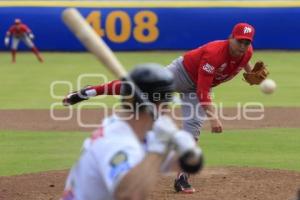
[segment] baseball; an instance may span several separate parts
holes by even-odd
[[[271,79],[265,79],[260,85],[260,87],[261,91],[265,94],[271,94],[275,91],[276,87],[276,85],[275,81],[274,81]]]

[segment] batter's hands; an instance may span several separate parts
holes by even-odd
[[[214,133],[222,133],[223,129],[223,126],[220,120],[218,118],[216,119],[212,119],[210,120],[211,126],[211,132]]]
[[[173,141],[172,141],[175,145],[175,151],[178,153],[179,157],[179,162],[181,169],[182,170],[188,173],[196,173],[203,168],[203,157],[202,150],[198,147],[196,142],[192,135],[189,133],[185,131],[181,130],[176,133],[173,137]]]
[[[165,115],[160,115],[156,121],[154,123],[153,128],[152,130],[157,133],[160,137],[165,137],[169,138],[178,131],[177,125],[175,123],[169,116]]]
[[[197,146],[195,139],[193,138],[191,134],[183,130],[179,130],[181,131],[177,131],[177,133],[173,136],[172,141],[175,145],[175,149],[177,153],[181,156],[185,153],[189,151],[191,151],[198,147]]]
[[[177,154],[178,154],[179,158],[179,162],[181,169],[189,173],[196,173],[202,168],[203,164],[203,157],[201,149],[197,145],[195,140],[191,134],[183,130],[179,130],[174,122],[170,117],[165,115],[161,115],[154,123],[152,131],[148,134],[147,138],[147,142],[148,152],[156,153],[161,155],[165,155],[170,150],[174,149]]]
[[[154,152],[162,155],[166,153],[168,149],[168,145],[169,145],[171,140],[174,135],[178,130],[177,126],[176,125],[170,117],[166,115],[162,115],[158,117],[158,119],[154,122],[153,126],[152,131],[150,131],[147,137],[148,151],[150,152]]]

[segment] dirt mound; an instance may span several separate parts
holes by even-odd
[[[220,199],[225,200],[294,200],[297,189],[300,189],[300,173],[296,172],[281,170],[271,170],[256,168],[246,168],[227,167],[223,168],[207,168],[200,174],[191,178],[191,182],[197,190],[196,194],[188,195],[178,194],[173,191],[173,182],[175,175],[171,175],[161,178],[153,192],[149,196],[151,200],[161,200],[165,199],[184,200],[187,198],[190,200],[216,200]],[[79,115],[77,111],[73,110],[74,115],[70,119],[56,121],[51,118],[51,114],[49,110],[0,110],[0,130],[14,130],[67,131],[79,131],[77,130],[89,131],[96,127],[79,127],[78,121],[89,125],[93,124],[97,126],[105,114],[100,110],[83,110]],[[63,189],[67,171],[52,171],[39,173],[7,177],[0,177],[0,200],[50,200],[59,199]],[[300,117],[300,108],[266,108],[264,114],[264,118],[258,121],[254,121],[243,119],[227,120],[223,121],[224,129],[242,129],[274,127],[300,127],[299,119]],[[235,116],[238,111],[234,108],[224,109],[223,115],[229,117]],[[65,117],[69,115],[66,110],[56,110],[53,114],[58,117]],[[208,125],[205,125],[204,129],[208,129]]]
[[[192,185],[197,189],[196,193],[190,195],[174,193],[173,186],[174,175],[169,175],[165,177],[161,177],[157,186],[149,195],[150,200],[166,199],[183,200],[187,198],[190,200],[216,200],[220,199],[225,200],[290,200],[295,199],[297,189],[300,188],[300,173],[281,170],[271,170],[256,168],[245,168],[228,167],[224,168],[206,168],[202,173],[191,178]],[[52,171],[48,172],[7,177],[0,177],[0,199],[11,200],[50,200],[59,199],[62,192],[67,171]]]
[[[21,130],[60,131],[89,131],[95,128],[100,122],[104,115],[103,110],[92,110],[92,109],[77,111],[79,110],[73,109],[73,114],[70,119],[62,120],[54,120],[52,119],[50,110],[0,110],[0,130]],[[247,129],[256,128],[279,127],[300,127],[299,119],[300,117],[300,108],[286,108],[275,107],[271,108],[265,108],[264,115],[261,120],[246,120],[244,116],[253,117],[259,117],[262,113],[251,114],[251,112],[247,113],[237,108],[225,108],[221,115],[228,120],[223,120],[224,129]],[[68,110],[55,110],[52,115],[58,118],[67,118],[69,115]],[[207,122],[203,129],[208,129],[209,127]],[[86,128],[79,125],[80,123],[86,125]],[[178,109],[176,116],[180,116]],[[236,117],[240,115],[240,119]],[[109,114],[112,111],[108,111]]]

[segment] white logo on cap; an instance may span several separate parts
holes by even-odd
[[[243,33],[245,34],[253,32],[251,31],[253,30],[249,27],[244,27]]]

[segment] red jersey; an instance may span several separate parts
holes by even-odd
[[[24,34],[32,32],[31,31],[28,27],[28,26],[24,24],[20,24],[18,25],[13,25],[9,28],[8,33],[10,33],[12,36],[17,37],[22,37]]]
[[[206,44],[196,49],[187,52],[184,55],[183,63],[184,67],[192,81],[194,82],[197,87],[197,95],[200,102],[207,103],[212,101],[209,96],[209,92],[211,88],[216,86],[231,79],[235,76],[245,67],[246,67],[253,54],[253,49],[251,44],[247,51],[242,57],[234,58],[230,56],[229,51],[229,40],[221,40],[219,41],[214,41]]]

